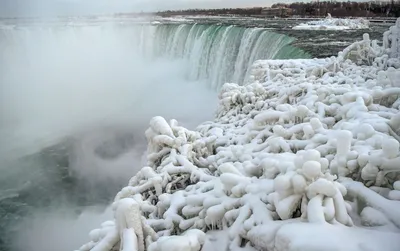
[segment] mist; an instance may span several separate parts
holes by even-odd
[[[2,0],[0,3],[0,16],[43,16],[72,15],[92,15],[134,12],[149,12],[179,9],[202,8],[228,8],[243,7],[268,6],[278,2],[294,2],[289,0],[271,0],[267,1],[259,0],[175,0]]]
[[[187,123],[200,116],[210,117],[216,102],[214,92],[205,88],[201,83],[189,82],[184,79],[186,68],[185,62],[178,60],[173,61],[161,58],[151,58],[151,33],[145,38],[139,37],[145,28],[141,26],[132,28],[119,26],[115,23],[102,26],[43,28],[32,27],[26,30],[18,30],[6,31],[2,46],[7,49],[1,56],[0,98],[1,106],[0,123],[3,135],[11,143],[0,146],[8,150],[7,155],[16,150],[19,154],[22,150],[31,152],[53,143],[62,137],[81,130],[91,130],[112,124],[129,124],[137,130],[147,128],[148,121],[152,116],[161,115],[170,118],[185,118]],[[205,117],[197,119],[199,123]]]
[[[133,24],[127,25],[109,22],[100,24],[86,24],[46,26],[33,24],[19,29],[2,29],[0,35],[0,48],[8,48],[0,53],[0,153],[1,190],[12,191],[23,200],[31,200],[38,204],[42,198],[47,204],[37,205],[29,213],[29,217],[12,225],[13,245],[12,250],[48,251],[52,250],[65,251],[77,248],[88,240],[88,231],[99,226],[102,221],[113,218],[107,206],[113,197],[145,163],[146,140],[143,135],[151,117],[160,115],[170,119],[174,118],[189,128],[193,128],[200,123],[213,117],[217,102],[216,92],[208,89],[202,81],[190,82],[185,79],[187,64],[182,60],[172,60],[152,55],[152,45],[151,26],[145,27]],[[64,179],[73,179],[72,184],[64,185]],[[67,167],[67,174],[57,169]]]
[[[16,228],[23,229],[15,240],[15,246],[13,247],[15,250],[52,251],[56,250],[67,251],[77,250],[80,246],[89,241],[88,234],[94,228],[99,227],[99,223],[113,219],[112,208],[107,208],[104,212],[100,212],[93,209],[86,209],[81,215],[77,216],[66,210],[60,210],[48,212],[35,212],[32,217]]]

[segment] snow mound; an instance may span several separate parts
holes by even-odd
[[[400,152],[400,94],[399,21],[385,34],[382,48],[365,34],[363,40],[348,47],[336,57],[324,59],[296,60],[262,60],[254,63],[248,82],[245,86],[228,83],[224,85],[219,95],[219,107],[214,121],[203,123],[194,132],[181,127],[176,120],[167,121],[161,117],[154,117],[146,134],[148,142],[147,166],[142,168],[117,195],[114,203],[115,219],[90,232],[91,241],[78,249],[99,251],[120,250],[160,251],[165,250],[197,251],[212,245],[204,233],[214,230],[224,231],[226,238],[222,250],[289,250],[400,251]]]
[[[332,18],[330,14],[328,14],[328,16],[324,19],[320,20],[310,21],[306,23],[302,23],[298,25],[293,27],[292,29],[297,30],[337,30],[360,29],[368,29],[369,27],[369,21],[362,18],[354,19],[350,19]]]

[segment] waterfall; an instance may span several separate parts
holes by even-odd
[[[137,105],[142,103],[144,95],[136,95],[151,83],[163,83],[165,88],[169,88],[165,84],[181,82],[198,82],[200,87],[207,85],[208,89],[219,90],[225,82],[243,84],[254,61],[262,59],[306,58],[310,55],[299,49],[291,46],[294,38],[262,28],[247,28],[230,25],[184,24],[114,23],[114,22],[71,24],[62,22],[49,24],[22,23],[11,26],[0,25],[0,98],[0,136],[9,142],[16,142],[13,138],[17,137],[22,139],[17,143],[27,147],[25,141],[34,142],[32,148],[38,148],[38,142],[21,135],[29,134],[26,128],[17,125],[29,125],[37,135],[38,130],[34,126],[41,128],[44,122],[54,122],[58,126],[52,126],[56,132],[48,129],[43,130],[44,146],[54,143],[49,141],[48,135],[62,133],[67,135],[73,127],[70,121],[87,121],[87,113],[99,119],[115,114],[118,108]],[[50,97],[52,104],[52,116],[48,115],[50,109],[42,97]],[[90,95],[92,103],[85,106],[86,111],[79,107]],[[100,100],[113,100],[114,105],[110,106]],[[11,148],[8,146],[0,146],[0,155],[3,148]],[[107,83],[114,83],[111,91]],[[75,92],[85,85],[83,92]],[[94,103],[93,92],[98,100]],[[62,90],[52,83],[62,86]],[[15,98],[15,93],[19,93],[19,98]],[[39,122],[32,124],[32,119]]]
[[[165,58],[169,60],[183,60],[186,66],[184,74],[188,81],[207,80],[208,85],[213,89],[218,89],[226,82],[242,84],[244,81],[253,62],[259,59],[309,58],[308,54],[301,50],[290,45],[295,39],[285,35],[272,32],[264,28],[246,28],[242,27],[199,24],[161,24],[156,26],[145,24],[124,25],[118,24],[119,32],[123,32],[127,43],[131,43],[136,53],[140,53],[148,60],[160,58]],[[0,30],[0,44],[7,42],[18,42],[17,38],[13,37],[16,33],[20,36],[30,36],[33,32],[40,33],[40,38],[45,39],[48,35],[59,36],[64,31],[71,36],[90,35],[98,34],[93,40],[99,39],[103,36],[112,36],[109,29],[115,29],[115,25],[105,25],[103,26],[77,26],[51,27],[38,29],[26,28],[15,30]],[[58,37],[60,43],[71,42]],[[5,49],[2,53],[8,53]]]
[[[154,33],[154,51],[156,57],[161,56],[167,57],[173,59],[185,59],[188,67],[186,73],[186,77],[191,80],[207,79],[209,84],[213,89],[217,89],[227,82],[242,84],[244,81],[253,62],[259,59],[277,59],[300,58],[309,58],[308,54],[297,48],[290,46],[294,39],[285,35],[275,33],[263,28],[246,28],[235,26],[226,26],[193,24],[169,24],[157,26]]]

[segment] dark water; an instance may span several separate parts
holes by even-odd
[[[142,130],[138,130],[136,136],[130,131],[117,129],[113,131],[100,131],[102,137],[95,136],[99,141],[85,146],[85,139],[74,137],[69,138],[56,145],[44,149],[39,152],[16,160],[1,164],[3,170],[0,186],[3,196],[0,200],[0,229],[1,233],[0,242],[0,250],[24,250],[12,244],[18,241],[18,233],[26,224],[26,218],[30,218],[34,212],[51,213],[57,210],[68,209],[69,214],[74,213],[78,215],[89,207],[97,207],[100,214],[110,202],[111,203],[115,195],[136,171],[136,165],[140,165],[140,159],[145,149],[145,143]],[[124,169],[121,176],[96,175],[96,169],[105,168],[109,165],[111,169],[116,166],[113,161],[130,152],[130,156],[128,165],[132,165],[132,170]],[[83,168],[92,168],[86,173],[79,173]],[[116,173],[122,170],[115,170]],[[90,179],[86,178],[90,175]]]
[[[336,32],[328,31],[309,31],[289,30],[285,30],[281,31],[289,35],[297,38],[293,45],[306,51],[310,53],[314,57],[326,57],[335,56],[341,51],[355,41],[361,40],[364,33],[368,33],[371,39],[375,39],[380,41],[384,32],[388,30],[388,26],[378,25],[373,25],[367,30],[352,30],[334,31]]]
[[[369,29],[355,30],[343,30],[335,31],[323,30],[319,31],[307,30],[293,30],[292,27],[307,21],[299,20],[262,19],[246,18],[227,18],[192,18],[197,22],[213,24],[234,25],[249,27],[263,27],[298,39],[292,44],[295,46],[302,49],[310,54],[312,57],[319,58],[334,56],[356,40],[361,40],[364,33],[368,33],[371,39],[381,40],[383,33],[389,29],[393,24],[389,23],[371,23]]]

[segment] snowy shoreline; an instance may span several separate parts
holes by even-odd
[[[399,148],[400,114],[400,17],[384,36],[382,48],[365,34],[362,41],[352,44],[336,57],[323,59],[297,60],[262,60],[254,62],[248,84],[241,86],[229,83],[224,85],[219,95],[219,107],[214,121],[201,124],[194,132],[181,127],[176,120],[168,122],[161,117],[153,118],[146,133],[148,143],[147,164],[117,195],[113,204],[115,219],[90,232],[90,241],[78,250],[107,251],[111,250],[140,251],[186,250],[193,251],[225,250],[229,246],[231,250],[268,250],[285,251],[296,250],[397,251],[400,247],[400,159]]]
[[[328,14],[328,15],[325,19],[319,20],[315,20],[304,23],[302,23],[298,25],[293,27],[292,29],[297,30],[339,30],[360,29],[368,29],[369,27],[369,21],[366,20],[362,18],[354,19],[350,19],[332,18],[330,14]]]

